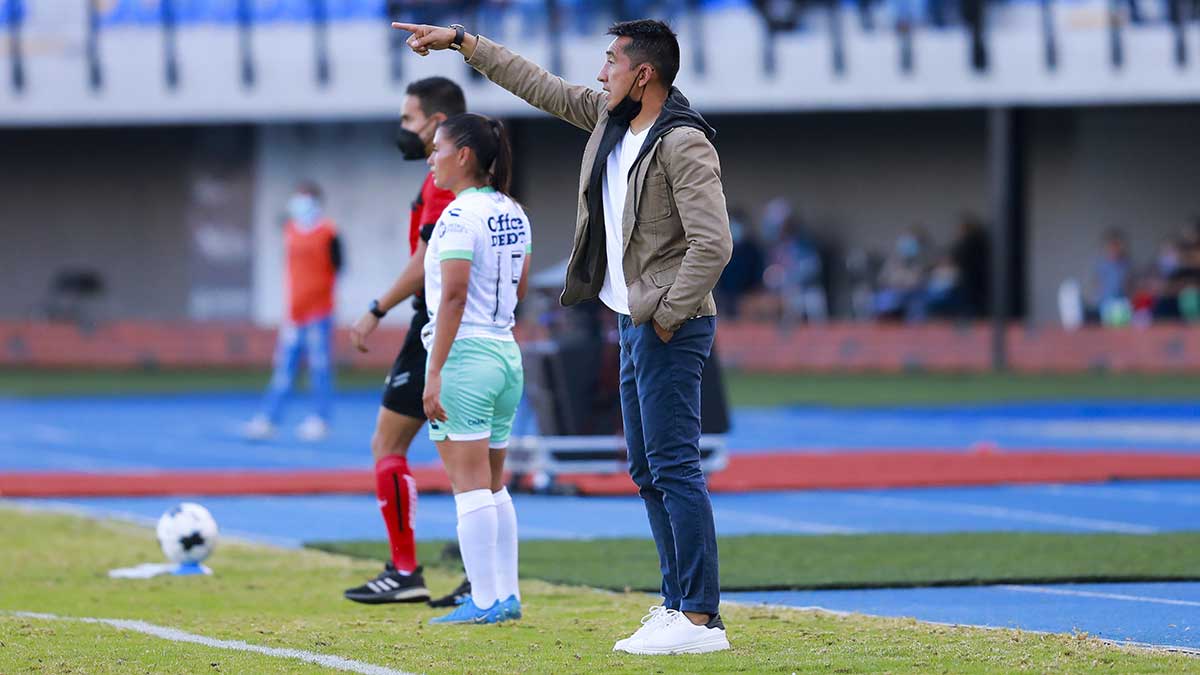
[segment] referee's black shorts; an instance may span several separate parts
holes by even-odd
[[[422,330],[428,323],[428,314],[422,306],[414,315],[403,345],[385,382],[385,387],[382,399],[382,406],[392,412],[422,420],[426,419],[423,407],[423,394],[427,356],[421,337]]]

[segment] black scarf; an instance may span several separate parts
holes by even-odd
[[[578,260],[568,272],[586,287],[597,293],[607,271],[606,236],[603,203],[603,182],[607,166],[608,157],[627,132],[633,119],[641,112],[642,103],[626,96],[610,113],[591,168],[587,191],[588,225],[584,228],[583,260]],[[700,115],[690,108],[690,104],[679,90],[672,86],[662,111],[649,131],[634,165],[635,168],[652,149],[658,137],[677,127],[688,126],[702,130],[710,140],[717,133]],[[628,181],[629,175],[620,178]]]
[[[601,279],[607,271],[607,257],[605,233],[606,224],[603,205],[603,182],[606,171],[608,157],[627,132],[633,119],[641,111],[641,103],[626,96],[610,113],[590,173],[587,198],[589,220],[585,235],[583,264],[576,267],[579,278],[586,285],[593,284],[593,274],[598,271]]]

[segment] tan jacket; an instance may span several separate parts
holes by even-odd
[[[674,128],[661,135],[630,176],[622,226],[624,249],[623,263],[632,321],[637,325],[655,319],[664,329],[675,331],[690,317],[716,315],[715,303],[711,293],[731,255],[732,244],[718,156],[703,130],[687,126]],[[492,81],[540,109],[591,133],[582,158],[574,242],[561,303],[571,305],[598,297],[606,270],[590,268],[584,251],[589,223],[587,191],[591,170],[608,118],[608,93],[569,83],[481,35],[468,63]],[[604,232],[592,234],[603,239]]]

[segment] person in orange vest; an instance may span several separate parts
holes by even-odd
[[[280,328],[274,359],[274,371],[262,404],[262,410],[246,426],[245,435],[252,439],[261,440],[273,437],[280,420],[284,401],[292,388],[302,353],[306,354],[316,411],[305,418],[297,429],[297,437],[307,441],[319,441],[328,434],[332,401],[333,380],[332,347],[334,296],[337,275],[343,266],[343,254],[335,223],[323,214],[323,198],[321,188],[313,181],[304,181],[297,186],[287,205],[289,218],[285,225],[287,315]]]

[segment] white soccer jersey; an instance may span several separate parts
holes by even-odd
[[[529,220],[522,208],[510,198],[489,188],[465,190],[445,208],[436,225],[428,245],[424,262],[426,301],[430,322],[422,331],[422,338],[427,350],[431,349],[442,292],[441,261],[459,259],[471,261],[467,300],[462,322],[455,339],[479,337],[511,341],[518,288],[526,257],[533,250]]]

